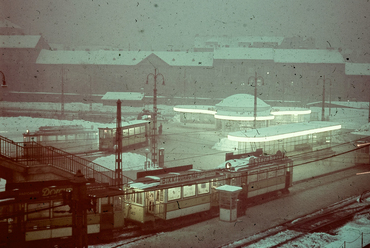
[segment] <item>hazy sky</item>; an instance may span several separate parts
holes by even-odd
[[[96,45],[113,46],[131,50],[142,49],[166,50],[170,48],[182,50],[192,48],[195,34],[205,35],[253,36],[292,36],[315,37],[317,47],[326,47],[329,41],[332,47],[352,48],[369,50],[370,44],[370,4],[369,0],[226,0],[185,0],[181,1],[171,0],[147,1],[135,0],[17,0],[1,0],[1,15],[5,18],[24,28],[26,32],[34,34],[42,33],[49,43],[57,43],[82,46]]]

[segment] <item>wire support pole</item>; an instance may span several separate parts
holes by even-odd
[[[150,83],[149,82],[149,77],[152,76],[154,80],[153,95],[153,112],[151,117],[152,121],[151,126],[151,135],[150,133],[151,141],[151,155],[153,166],[155,167],[157,160],[157,115],[158,111],[157,104],[157,79],[158,77],[162,77],[162,85],[165,85],[164,77],[161,73],[157,73],[157,69],[156,68],[154,74],[152,73],[148,74],[147,77],[146,84]]]
[[[325,88],[325,84],[327,80],[330,82],[330,94],[329,96],[330,100],[330,104],[331,106],[331,86],[332,84],[331,79],[325,77],[325,74],[322,79],[320,77],[318,80],[318,85],[321,80],[322,80],[323,84],[322,102],[322,114],[321,121],[325,121],[325,90],[326,92]],[[331,113],[330,112],[331,107],[330,105],[329,108],[329,117]]]
[[[257,90],[258,82],[261,82],[261,85],[264,85],[264,81],[263,77],[259,76],[257,76],[257,72],[255,72],[255,76],[253,76],[249,77],[248,82],[250,84],[252,79],[253,81],[254,79],[254,117],[253,128],[256,129],[257,110]]]
[[[116,133],[116,138],[115,161],[115,185],[121,188],[122,182],[122,135],[121,116],[121,102],[119,99],[117,102],[117,114]]]

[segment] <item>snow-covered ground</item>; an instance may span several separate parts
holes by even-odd
[[[311,248],[315,247],[319,248],[323,247],[328,248],[336,248],[343,247],[344,242],[347,242],[345,247],[350,248],[357,248],[361,247],[361,239],[363,239],[363,245],[367,245],[370,244],[370,213],[355,216],[352,221],[337,229],[333,231],[333,234],[323,233],[315,233],[307,234],[293,242],[287,244],[280,247],[288,248],[290,247]],[[292,238],[301,234],[302,233],[296,231],[288,230],[277,234],[272,237],[262,240],[255,244],[245,247],[252,248],[266,248],[273,247],[282,242],[288,239]],[[238,242],[234,242],[233,247],[238,244]]]
[[[335,235],[331,235],[323,233],[315,233],[303,238],[296,247],[331,247],[335,248],[342,246],[344,241],[349,242],[353,241],[358,242],[360,234],[364,232],[364,239],[370,242],[370,215],[363,215],[357,217],[350,223],[340,228],[336,231]],[[23,117],[0,117],[0,135],[7,137],[17,142],[23,142],[22,134],[27,130],[34,131],[41,126],[79,125],[89,128],[96,129],[100,127],[106,127],[107,123],[99,123],[80,120],[75,120],[71,121],[39,118]],[[370,135],[370,124],[367,123],[368,119],[368,109],[332,108],[331,113],[330,121],[342,123],[342,128],[355,130],[362,135]],[[123,158],[127,163],[124,164],[124,170],[138,170],[143,169],[146,157],[143,155],[135,153],[123,153]],[[225,151],[232,151],[237,147],[237,143],[228,140],[225,137],[215,144],[213,149]],[[114,155],[100,158],[94,161],[95,162],[110,169],[114,169]],[[66,111],[70,108],[86,108],[85,104],[84,106],[76,105],[66,105]],[[0,190],[4,190],[5,180],[0,179]],[[347,247],[360,247],[352,244],[347,244]],[[162,107],[167,111],[171,111],[171,107]],[[319,112],[322,108],[310,108]],[[270,247],[261,243],[258,247]],[[143,108],[139,108],[134,110],[139,112]],[[180,121],[175,116],[174,121]],[[110,245],[98,247],[112,247]],[[114,109],[109,109],[109,111],[114,111]],[[329,113],[328,108],[325,113]],[[95,109],[99,109],[97,105]],[[280,236],[286,236],[286,234]]]

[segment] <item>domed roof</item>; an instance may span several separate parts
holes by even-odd
[[[219,103],[215,105],[217,110],[227,111],[242,112],[249,112],[254,111],[254,97],[253,95],[245,94],[236,94],[226,98]],[[272,107],[263,101],[261,99],[257,98],[257,112],[269,110]]]

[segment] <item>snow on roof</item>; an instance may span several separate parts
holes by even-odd
[[[339,52],[335,50],[321,49],[275,49],[274,61],[278,63],[344,63],[343,56]]]
[[[254,156],[250,156],[250,157],[238,159],[234,159],[228,160],[217,166],[218,169],[225,169],[227,164],[229,163],[229,166],[233,167],[235,167],[233,168],[242,166],[247,167],[249,163],[250,158],[257,158]]]
[[[222,100],[222,101],[215,105],[217,109],[221,109],[230,108],[234,109],[237,108],[253,108],[250,110],[253,110],[254,106],[254,96],[249,94],[234,94]],[[257,97],[257,107],[259,110],[263,110],[270,109],[271,106],[267,104],[262,100]]]
[[[139,189],[144,189],[157,186],[161,183],[158,182],[147,184],[139,182],[137,183],[128,184],[130,185],[130,188]]]
[[[37,59],[37,64],[80,64],[111,65],[136,65],[151,55],[154,54],[168,64],[172,66],[213,66],[213,53],[207,53],[199,52],[195,53],[183,52],[164,52],[142,51],[109,51],[105,50],[89,51],[71,51],[61,50],[53,51],[42,49]]]
[[[153,180],[160,181],[160,177],[152,176],[145,176],[145,178],[148,178]]]
[[[226,48],[222,49],[218,49],[214,51],[214,59],[240,59],[259,60],[273,60],[274,58],[274,49],[270,48]]]
[[[311,122],[297,123],[274,126],[256,129],[252,129],[244,131],[240,131],[229,133],[228,139],[241,142],[264,142],[269,141],[280,140],[288,138],[301,136],[309,134],[317,133],[334,130],[338,130],[342,127],[339,123],[320,121],[313,121]]]
[[[237,186],[225,185],[222,186],[218,187],[217,186],[216,190],[225,191],[231,192],[235,192],[241,190],[242,190],[242,188]]]
[[[41,37],[40,35],[0,35],[0,48],[35,48]]]
[[[214,117],[217,119],[232,120],[239,120],[241,121],[254,120],[254,112],[252,111],[239,112],[233,111],[217,111],[217,112]],[[266,111],[257,111],[256,114],[256,120],[270,120],[274,119],[274,115],[271,114],[269,110],[264,110]]]
[[[271,114],[274,115],[291,115],[295,114],[296,115],[309,114],[312,112],[311,110],[307,108],[295,107],[273,107],[271,111]]]
[[[137,100],[135,101],[140,101],[144,98],[144,94],[143,93],[133,92],[108,92],[100,99],[105,100],[115,100],[117,101],[118,99],[126,101],[132,101]]]
[[[345,74],[348,75],[365,75],[369,76],[370,74],[370,63],[345,63]]]
[[[189,113],[195,113],[210,114],[214,114],[216,113],[215,108],[214,106],[206,105],[177,105],[172,109],[176,112]]]

